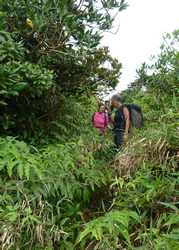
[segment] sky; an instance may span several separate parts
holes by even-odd
[[[136,69],[139,68],[142,63],[150,60],[150,56],[158,53],[162,42],[162,38],[165,33],[171,32],[179,28],[179,0],[126,0],[130,6],[127,9],[120,13],[114,24],[113,32],[114,30],[115,32],[120,22],[120,27],[117,34],[105,33],[102,42],[103,45],[109,46],[112,55],[118,59],[123,64],[122,75],[120,79],[119,78],[119,83],[116,89],[119,92],[124,89],[126,89],[129,83],[135,80],[136,76]]]

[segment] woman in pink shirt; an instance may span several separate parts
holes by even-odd
[[[92,118],[92,122],[94,127],[99,130],[100,134],[104,134],[108,126],[109,120],[108,115],[105,108],[105,105],[101,104],[99,106],[99,111],[94,113],[93,117]]]

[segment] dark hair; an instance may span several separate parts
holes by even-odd
[[[101,106],[105,106],[104,103],[100,102],[102,103],[98,103],[98,108],[103,107]]]
[[[112,101],[116,101],[122,103],[123,102],[122,98],[118,95],[113,95],[111,99]]]

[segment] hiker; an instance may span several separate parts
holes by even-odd
[[[111,120],[111,109],[110,109],[110,101],[107,100],[107,101],[106,100],[104,105],[105,105],[105,111],[108,117],[108,123],[110,123]],[[109,124],[108,125],[109,125]]]
[[[127,140],[130,127],[130,115],[129,111],[127,107],[123,106],[120,96],[116,95],[114,95],[111,100],[112,109],[111,120],[113,124],[114,137],[114,141],[117,148],[120,149],[124,142],[125,141]]]
[[[110,102],[109,101],[105,101],[105,104],[104,104],[106,112],[109,112],[110,108]]]
[[[101,135],[103,135],[105,133],[108,126],[109,121],[108,116],[108,115],[105,109],[105,105],[101,104],[99,105],[99,109],[97,113],[96,111],[92,117],[92,122],[94,127],[98,130]]]

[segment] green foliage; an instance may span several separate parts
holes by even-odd
[[[42,95],[42,94],[44,90],[48,90],[52,85],[53,81],[53,77],[50,71],[44,70],[40,68],[40,66],[27,63],[15,62],[14,63],[8,64],[2,64],[0,67],[1,92],[1,95],[3,99],[7,100],[16,96],[29,93],[32,97],[38,96]]]
[[[107,47],[99,48],[92,52],[88,51],[84,51],[81,49],[78,51],[70,49],[66,50],[71,52],[69,56],[66,52],[62,53],[58,53],[48,54],[48,56],[42,56],[41,61],[46,65],[55,71],[57,84],[61,87],[62,91],[69,94],[75,94],[79,96],[84,93],[90,95],[96,93],[105,93],[110,90],[114,88],[118,82],[118,78],[121,73],[120,71],[122,66],[117,59],[110,57],[109,50]]]
[[[17,141],[13,138],[7,137],[9,138],[0,138],[0,169],[1,175],[7,176],[10,178],[15,178],[26,179],[28,180],[35,177],[35,175],[39,178],[41,178],[41,172],[40,170],[41,164],[40,160],[33,156],[34,155],[30,153],[30,148],[23,142]]]
[[[100,187],[102,185],[106,185],[108,181],[108,175],[104,168],[102,172],[100,167],[96,168],[96,163],[92,153],[84,149],[84,144],[82,140],[77,141],[79,142],[73,143],[67,143],[65,144],[48,146],[42,153],[42,160],[44,164],[44,169],[46,173],[47,178],[45,178],[45,183],[50,182],[46,187],[47,193],[50,192],[50,195],[55,196],[60,195],[63,197],[70,199],[83,199],[88,201],[91,190],[94,191],[96,187]]]
[[[93,193],[109,185],[112,173],[106,166],[107,157],[102,156],[98,158],[101,139],[91,125],[91,115],[97,108],[96,92],[105,92],[116,86],[120,74],[121,64],[115,59],[111,57],[108,48],[99,48],[102,32],[109,30],[112,26],[114,11],[120,12],[127,7],[125,1],[56,1],[41,1],[33,0],[28,2],[23,0],[9,1],[0,1],[0,91],[1,98],[0,105],[0,192],[0,248],[9,250],[22,249],[73,249],[80,231],[82,223],[87,220],[85,208],[90,207]],[[107,145],[103,145],[104,153]]]
[[[17,176],[17,178],[29,180],[30,176],[37,175],[41,179],[41,175],[39,167],[41,162],[33,156],[30,152],[30,148],[23,142],[17,141],[13,138],[8,138],[4,139],[0,137],[0,171],[2,175],[6,176],[6,174],[9,178]]]
[[[0,103],[1,109],[1,116],[0,120],[1,126],[1,132],[6,131],[8,133],[14,129],[19,132],[25,128],[24,113],[28,110],[29,111],[28,118],[32,124],[37,109],[33,106],[37,103],[36,99],[41,97],[53,87],[54,83],[54,76],[52,71],[42,67],[41,65],[33,64],[25,61],[25,56],[24,52],[25,50],[21,42],[18,43],[13,41],[9,33],[2,32],[0,35],[2,38],[0,42],[0,50],[1,54],[0,63],[0,93],[1,99]]]
[[[129,247],[131,247],[130,239],[128,230],[129,224],[130,221],[130,224],[132,219],[135,222],[132,224],[139,222],[139,218],[137,214],[131,211],[127,211],[123,210],[125,211],[112,211],[108,213],[105,214],[105,216],[95,219],[86,224],[84,230],[80,235],[78,240],[77,243],[79,243],[85,239],[87,240],[89,237],[92,241],[94,239],[100,242],[100,244],[98,244],[98,249],[110,249],[107,247],[111,247],[111,243],[114,238],[116,237],[116,238],[120,235],[125,239]],[[106,245],[106,238],[108,241],[108,246],[105,247],[104,242]]]
[[[104,1],[78,1],[63,1],[59,0],[55,1],[37,1],[35,0],[27,2],[22,0],[14,1],[9,0],[5,2],[0,2],[1,15],[0,50],[1,54],[0,63],[0,81],[1,79],[0,92],[1,97],[0,105],[2,106],[0,112],[2,114],[0,120],[1,128],[0,132],[9,135],[17,135],[27,141],[39,142],[44,141],[44,137],[51,137],[55,132],[53,124],[66,127],[58,122],[63,103],[63,97],[87,95],[90,97],[98,92],[105,92],[115,87],[118,81],[120,75],[121,65],[118,60],[111,57],[108,48],[101,48],[99,47],[102,36],[101,31],[109,30],[112,26],[114,10],[121,11],[127,7],[125,1],[111,1],[107,3]]]
[[[139,131],[134,131],[134,136],[127,145],[115,158],[112,165],[118,175],[111,186],[112,190],[115,190],[115,196],[113,202],[112,207],[122,209],[127,208],[138,212],[141,218],[140,225],[134,233],[133,237],[133,249],[150,249],[161,250],[178,249],[178,172],[177,154],[178,148],[178,105],[179,102],[177,93],[178,83],[177,76],[178,78],[178,53],[177,49],[178,43],[178,32],[176,31],[171,35],[167,35],[164,39],[164,43],[161,47],[161,52],[157,57],[153,57],[152,61],[150,65],[144,63],[138,73],[138,79],[130,85],[129,89],[125,90],[122,95],[126,102],[131,102],[139,104],[143,109],[145,117],[145,127]]]
[[[127,7],[125,1],[86,1],[52,0],[38,1],[8,0],[0,2],[0,93],[1,97],[0,106],[0,221],[0,248],[9,250],[20,249],[73,250],[96,249],[107,250],[126,249],[177,250],[179,237],[178,226],[179,222],[178,209],[179,196],[178,189],[178,140],[179,136],[178,111],[178,50],[179,32],[175,31],[172,35],[167,35],[161,48],[161,52],[148,66],[145,62],[138,71],[138,79],[121,95],[129,102],[137,103],[143,108],[146,124],[142,130],[132,132],[130,140],[120,152],[115,155],[111,145],[111,137],[101,138],[91,125],[91,117],[97,108],[97,93],[103,94],[116,86],[122,65],[115,59],[111,57],[107,48],[100,48],[101,32],[109,30],[112,26],[114,10],[121,11]]]
[[[31,87],[31,91],[35,90],[39,96],[42,91],[48,89],[52,86],[53,82],[53,72],[42,67],[42,66],[25,62],[24,48],[22,44],[13,41],[8,33],[3,33],[3,35],[8,35],[6,36],[10,39],[0,42],[1,61],[0,65],[1,93],[2,96],[5,90],[10,98],[11,96],[11,88],[14,88],[16,93],[12,94],[12,96],[19,95],[23,91],[25,91]]]
[[[0,59],[0,63],[2,63],[14,61],[19,61],[23,59],[24,55],[24,49],[23,44],[19,42],[19,43],[13,41],[9,33],[0,31],[0,51],[1,55]]]
[[[101,36],[101,30],[104,31],[108,30],[112,27],[113,17],[112,11],[123,11],[127,6],[124,0],[118,1],[85,1],[60,0],[54,1],[42,1],[32,0],[28,2],[21,0],[16,1],[8,0],[8,1],[0,3],[1,9],[7,16],[6,24],[10,30],[21,30],[25,33],[29,32],[25,22],[26,18],[30,18],[34,24],[34,28],[39,35],[37,40],[41,47],[45,46],[45,49],[53,49],[64,46],[66,44],[74,44],[80,47],[96,48],[99,43]]]
[[[83,215],[84,206],[88,204],[91,198],[92,194],[96,189],[107,185],[112,176],[105,166],[100,166],[87,146],[81,137],[78,142],[67,142],[63,144],[55,144],[44,147],[39,150],[20,141],[7,137],[9,138],[1,138],[0,151],[0,167],[1,165],[0,190],[4,191],[0,194],[0,219],[1,227],[0,231],[2,236],[1,241],[1,246],[6,249],[13,249],[13,246],[22,247],[27,244],[29,249],[33,245],[35,249],[39,246],[46,246],[51,242],[62,240],[61,248],[64,249],[75,244],[76,234],[79,230]],[[96,143],[97,139],[91,139],[91,143]]]
[[[70,1],[72,0],[43,1],[39,4],[37,0],[26,2],[22,0],[14,1],[9,0],[5,2],[0,2],[0,7],[4,13],[1,17],[2,21],[2,29],[8,30],[13,36],[15,41],[23,42],[26,54],[26,59],[36,63],[40,62],[46,67],[54,70],[57,76],[57,83],[66,92],[80,93],[87,91],[91,93],[91,91],[96,92],[99,86],[106,88],[114,88],[117,84],[120,73],[121,65],[118,61],[110,56],[107,48],[99,48],[99,47],[103,32],[111,29],[114,18],[114,11],[118,12],[124,10],[127,6],[124,0],[118,1]],[[110,68],[105,66],[110,64]],[[28,24],[28,19],[31,25]]]

